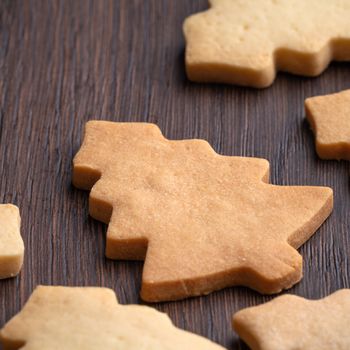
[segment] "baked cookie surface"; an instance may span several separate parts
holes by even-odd
[[[316,144],[316,150],[319,157],[323,159],[341,159],[350,160],[350,90],[346,90],[341,92],[329,95],[312,97],[305,100],[305,104],[306,116],[315,134]]]
[[[10,204],[0,204],[0,279],[12,277],[18,274],[23,264],[24,246],[22,238],[20,234],[20,214],[17,206]]]
[[[283,295],[265,304],[258,306],[244,309],[235,314],[233,320],[234,328],[243,340],[254,350],[328,350],[333,349],[342,350],[346,350],[350,349],[350,333],[349,329],[350,321],[350,289],[343,289],[323,299],[317,300],[309,300],[293,295]]]
[[[185,56],[187,75],[190,80],[200,82],[214,82],[235,84],[262,88],[272,84],[278,70],[306,76],[317,76],[325,70],[331,60],[350,61],[350,2],[346,0],[235,0],[210,0],[210,10],[190,16],[185,20],[184,31],[186,42],[186,52]]]
[[[11,319],[0,332],[0,337],[4,346],[4,350],[14,349],[33,350],[75,350],[79,349],[90,350],[137,350],[141,349],[154,350],[176,350],[180,349],[189,350],[223,350],[224,348],[204,338],[177,328],[172,324],[168,316],[149,307],[137,305],[119,305],[112,289],[93,287],[64,287],[40,286],[36,288],[21,312]]]
[[[302,278],[302,258],[296,250],[301,245],[313,234],[331,212],[333,203],[332,189],[323,187],[293,186],[279,186],[268,184],[269,163],[262,159],[218,155],[205,140],[187,140],[175,141],[167,140],[156,125],[141,123],[118,123],[98,121],[89,121],[86,126],[84,141],[74,160],[73,173],[73,183],[78,188],[90,190],[89,208],[91,216],[108,224],[106,256],[113,259],[145,260],[141,296],[144,300],[153,301],[174,300],[204,294],[232,285],[244,285],[264,293],[277,293],[297,283]]]

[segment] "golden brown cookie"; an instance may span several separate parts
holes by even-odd
[[[302,258],[295,249],[304,243],[317,229],[331,212],[333,203],[332,189],[323,187],[277,186],[268,184],[269,163],[262,159],[223,156],[216,153],[205,140],[194,140],[172,141],[165,139],[156,125],[143,123],[118,123],[99,121],[89,121],[86,126],[85,137],[81,148],[74,159],[73,183],[78,188],[90,190],[89,208],[91,216],[108,224],[106,256],[113,259],[145,260],[141,295],[144,300],[153,301],[174,300],[208,293],[228,286],[239,285],[248,286],[262,293],[277,293],[297,283],[302,278]]]
[[[12,277],[18,274],[23,264],[24,246],[20,233],[20,216],[18,207],[11,204],[1,204],[0,207],[0,279]]]
[[[186,42],[186,52],[185,56],[187,75],[190,80],[198,82],[214,82],[236,84],[261,88],[266,87],[273,83],[277,70],[308,76],[316,76],[323,72],[331,60],[346,61],[350,60],[350,2],[341,0],[209,0],[211,9],[188,17],[184,24],[184,31]]]
[[[350,289],[343,289],[321,300],[309,300],[293,295],[287,295],[281,296],[265,304],[258,306],[244,309],[235,314],[233,318],[233,327],[242,339],[254,350],[350,350]]]
[[[225,349],[206,339],[196,335],[179,329],[174,326],[168,316],[149,307],[137,305],[119,305],[113,291],[105,288],[79,287],[51,287],[39,286],[34,292],[20,313],[11,319],[0,332],[0,336],[5,350],[21,349],[26,350],[64,350],[138,350],[142,349],[159,350],[221,350]]]
[[[306,116],[315,134],[316,140],[316,150],[319,157],[323,159],[343,159],[350,160],[350,89],[339,93],[323,96],[319,96],[306,99],[305,104]]]

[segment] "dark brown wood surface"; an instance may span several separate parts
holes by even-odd
[[[320,161],[315,154],[313,136],[304,118],[303,101],[309,96],[334,92],[350,87],[350,64],[342,63],[332,64],[324,74],[315,79],[280,74],[272,87],[262,90],[228,86],[190,83],[186,78],[184,68],[182,22],[191,14],[207,8],[207,0],[125,0],[117,1],[97,0],[37,1],[1,0],[0,5],[0,165],[1,172],[0,201],[15,203],[20,207],[22,218],[22,233],[26,248],[23,270],[19,277],[0,281],[0,326],[17,313],[38,284],[77,286],[106,286],[114,289],[122,303],[138,303],[143,263],[106,260],[104,256],[106,226],[88,217],[88,194],[71,186],[72,160],[80,145],[85,121],[93,119],[120,121],[143,121],[157,123],[168,139],[201,138],[208,140],[220,154],[263,157],[271,162],[271,182],[286,185],[326,185],[334,188],[335,202],[333,214],[318,231],[300,250],[304,258],[304,279],[289,292],[310,298],[320,298],[340,288],[350,287],[350,219],[349,162]],[[177,326],[205,336],[231,349],[247,349],[231,329],[231,315],[242,308],[272,299],[245,288],[236,287],[223,290],[204,297],[152,305],[168,314]]]

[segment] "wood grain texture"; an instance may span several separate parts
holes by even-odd
[[[207,0],[190,1],[186,0],[81,0],[67,1],[1,0],[0,5],[0,202],[13,202],[21,208],[22,232],[26,247],[24,266],[19,278],[0,281],[0,327],[18,311],[38,284],[107,286],[114,289],[122,303],[138,303],[143,263],[112,261],[104,258],[106,226],[88,217],[88,194],[71,186],[72,158],[80,146],[84,124],[89,119],[103,119],[117,121],[144,121],[157,123],[167,138],[202,138],[208,140],[218,152],[229,155],[256,156],[268,159],[271,163],[271,183],[297,185],[327,185],[335,190],[335,205],[333,215],[300,250],[304,258],[304,279],[289,292],[309,298],[320,298],[340,288],[350,287],[350,219],[349,162],[320,161],[315,153],[313,136],[305,120],[303,102],[306,97],[350,88],[350,64],[333,64],[320,78],[312,79],[280,74],[271,89],[259,90],[221,85],[193,84],[186,80],[183,61],[184,43],[181,24],[188,15],[207,8]],[[203,335],[231,349],[247,349],[231,329],[231,314],[241,308],[258,304],[271,299],[245,288],[230,288],[204,297],[153,305],[167,313],[177,326]]]

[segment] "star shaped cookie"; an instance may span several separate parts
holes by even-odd
[[[306,99],[305,104],[306,116],[315,134],[316,140],[316,150],[319,157],[323,159],[341,159],[350,160],[350,89],[339,93],[323,96],[319,96]]]
[[[309,300],[293,295],[284,295],[262,305],[241,310],[234,315],[233,322],[234,328],[242,339],[254,350],[329,350],[333,349],[342,350],[350,350],[350,289],[343,289],[321,300]]]
[[[190,80],[198,82],[214,82],[234,84],[263,88],[272,84],[275,78],[277,70],[308,76],[317,76],[325,70],[331,60],[346,61],[350,60],[350,2],[341,0],[210,0],[211,9],[191,16],[184,22],[184,31],[186,42],[186,52],[185,56],[187,74]]]
[[[18,274],[22,266],[24,253],[24,245],[20,233],[20,218],[19,209],[15,206],[11,204],[1,204],[0,207],[0,279],[12,277]]]
[[[75,350],[79,349],[90,350],[138,350],[142,349],[159,350],[225,350],[222,347],[206,339],[196,335],[179,329],[174,326],[166,315],[147,306],[133,305],[119,305],[113,291],[105,288],[89,287],[65,287],[39,286],[35,290],[21,312],[11,319],[0,332],[0,337],[5,349],[44,350]]]
[[[91,216],[108,224],[106,256],[113,259],[145,260],[141,296],[144,300],[151,301],[174,300],[208,293],[228,286],[241,285],[248,286],[262,293],[277,293],[297,283],[302,278],[302,258],[296,250],[313,234],[331,212],[333,196],[331,188],[300,186],[277,186],[268,184],[269,163],[264,159],[224,156],[217,154],[205,140],[189,140],[175,141],[167,140],[156,125],[143,123],[116,123],[90,120],[87,124],[83,144],[74,159],[73,182],[77,188],[90,190],[89,208]]]

